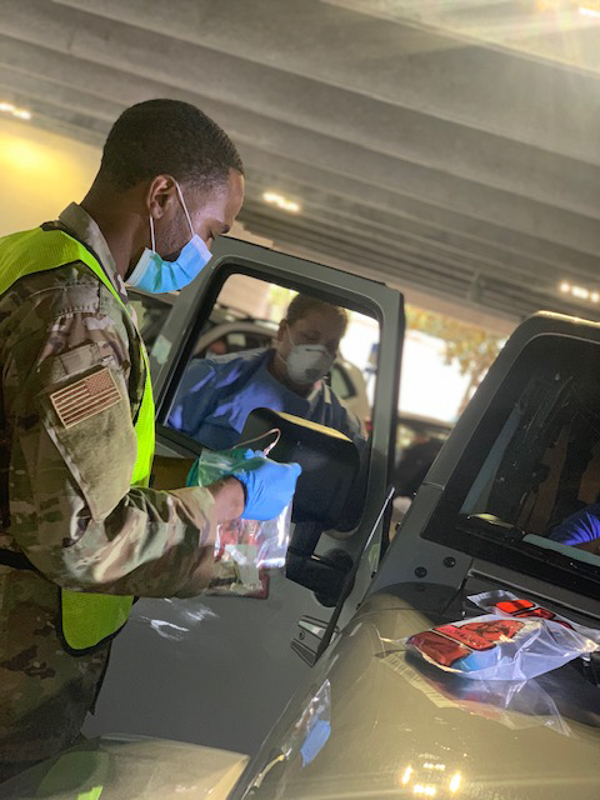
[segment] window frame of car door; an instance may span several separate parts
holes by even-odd
[[[164,363],[159,364],[152,353],[157,415],[157,435],[183,455],[198,455],[202,449],[199,444],[164,425],[172,400],[195,345],[196,334],[210,314],[227,279],[235,274],[242,274],[293,289],[307,292],[373,317],[379,325],[378,369],[373,408],[373,428],[371,434],[366,496],[362,519],[375,519],[385,498],[394,463],[394,448],[402,348],[405,320],[402,294],[380,283],[313,262],[226,237],[215,243],[211,264],[194,283],[182,291],[163,327],[161,335],[170,344],[171,352]],[[351,555],[360,554],[365,542],[353,534],[365,526],[359,521],[357,527],[347,532],[329,531],[333,539],[348,540],[347,550]],[[370,547],[378,550],[368,558],[370,562],[378,559],[381,545],[387,546],[387,520],[384,519],[371,539]]]

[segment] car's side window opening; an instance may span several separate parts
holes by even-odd
[[[344,307],[333,297],[307,292],[299,286],[294,289],[235,271],[225,280],[211,308],[197,319],[169,389],[168,397],[161,411],[161,423],[172,431],[182,445],[193,440],[194,451],[200,445],[211,450],[227,450],[245,442],[244,429],[255,424],[250,417],[254,410],[261,409],[287,413],[330,428],[348,437],[358,449],[361,466],[357,484],[362,488],[368,477],[372,407],[377,383],[377,360],[372,354],[378,352],[380,332],[379,324],[370,314]],[[142,335],[157,361],[162,363],[158,351],[164,338],[162,330],[171,314],[177,312],[177,295],[154,296],[133,290],[131,299]],[[338,523],[348,531],[361,516],[365,493],[361,490],[353,493],[353,505]],[[260,449],[266,442],[256,442],[254,447]]]
[[[377,379],[372,353],[379,346],[380,322],[354,308],[347,308],[333,296],[312,292],[299,285],[295,289],[235,272],[226,278],[210,310],[205,308],[182,348],[183,356],[175,371],[161,415],[165,426],[182,438],[211,451],[226,451],[242,446],[257,450],[273,445],[268,455],[275,460],[301,460],[304,466],[292,509],[291,544],[286,559],[286,577],[317,592],[321,603],[335,606],[348,562],[343,568],[312,558],[323,532],[334,529],[350,535],[363,516],[371,459],[368,431]],[[332,442],[333,451],[311,449],[316,431]],[[292,443],[284,431],[286,414],[297,421]],[[231,544],[246,545],[232,528],[226,532]],[[367,389],[366,370],[373,376]],[[281,433],[281,440],[268,434]]]
[[[282,286],[236,273],[226,280],[208,318],[198,332],[166,417],[167,425],[211,449],[224,449],[238,445],[249,411],[261,407],[287,412],[335,429],[350,437],[360,449],[364,449],[374,390],[367,391],[365,376],[370,352],[379,339],[378,324],[373,319],[308,293],[299,293]]]

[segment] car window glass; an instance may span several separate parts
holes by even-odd
[[[248,414],[255,408],[268,408],[293,414],[338,430],[356,442],[360,449],[365,448],[375,386],[373,352],[379,341],[379,324],[366,314],[343,308],[316,296],[303,294],[297,301],[298,292],[244,275],[232,275],[225,283],[205,323],[194,334],[189,356],[172,393],[165,423],[211,449],[227,449],[239,443]],[[287,321],[289,305],[300,310],[296,318]]]
[[[518,555],[542,548],[550,559],[553,553],[600,568],[600,345],[557,337],[540,337],[525,349],[501,390],[487,418],[488,431],[475,438],[471,450],[466,450],[461,466],[472,462],[471,480],[467,483],[468,467],[454,472],[466,489],[459,512],[465,530],[490,537],[490,541],[502,542]],[[493,427],[496,434],[483,442]],[[454,491],[460,500],[460,491],[455,484]]]

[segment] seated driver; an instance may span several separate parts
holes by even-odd
[[[584,550],[600,555],[600,503],[595,503],[586,507],[566,518],[550,532],[549,538],[556,542],[577,547]]]
[[[251,350],[239,353],[193,361],[188,368],[178,392],[168,422],[169,426],[183,432],[211,449],[219,450],[230,448],[239,442],[247,417],[254,409],[262,407],[284,412],[336,429],[349,437],[360,447],[363,441],[359,420],[348,410],[323,379],[329,373],[348,324],[347,312],[342,308],[305,295],[297,295],[290,304],[285,318],[281,321],[274,347]]]

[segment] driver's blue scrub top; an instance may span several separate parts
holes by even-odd
[[[592,504],[568,517],[552,530],[549,536],[551,540],[567,545],[575,545],[590,542],[600,537],[600,503]]]
[[[276,351],[262,348],[243,352],[194,361],[188,366],[168,419],[168,425],[188,435],[211,449],[227,449],[238,443],[248,415],[255,409],[261,407],[284,412],[336,429],[349,437],[360,447],[363,441],[358,420],[344,405],[323,381],[318,382],[308,398],[301,397],[279,382],[269,371],[268,366]]]

